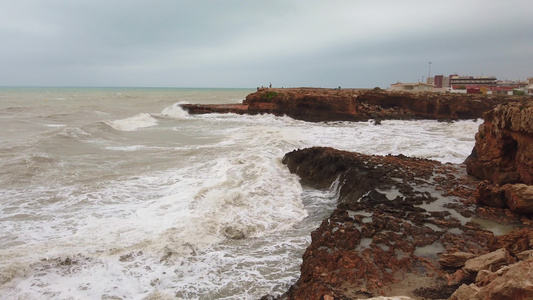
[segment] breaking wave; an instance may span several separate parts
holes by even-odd
[[[140,128],[144,128],[154,126],[158,123],[156,119],[151,116],[151,114],[145,113],[141,113],[129,118],[119,120],[109,121],[105,121],[104,123],[119,131],[134,131]]]

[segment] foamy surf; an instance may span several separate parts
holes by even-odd
[[[108,125],[117,130],[124,131],[134,131],[140,128],[155,126],[157,124],[157,120],[153,118],[150,114],[146,113],[142,113],[132,117],[124,119],[111,121],[105,121],[104,123]]]
[[[182,109],[180,105],[183,104],[188,104],[190,103],[185,101],[181,101],[176,103],[175,103],[163,109],[160,114],[157,115],[160,117],[172,118],[177,119],[188,119],[189,115],[186,111]]]

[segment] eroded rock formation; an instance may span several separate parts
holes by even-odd
[[[483,180],[479,185],[476,192],[477,204],[497,208],[509,208],[512,212],[528,215],[533,215],[533,101],[524,101],[497,106],[492,110],[484,114],[484,121],[476,135],[476,143],[471,155],[466,162],[468,173]]]
[[[485,179],[495,184],[501,185],[508,183],[524,183],[529,185],[533,185],[533,101],[527,102],[517,102],[504,105],[499,105],[484,115],[484,122],[480,127],[476,137],[476,143],[472,154],[467,163],[468,173],[481,179]]]

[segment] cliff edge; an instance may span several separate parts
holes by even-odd
[[[372,90],[364,89],[332,89],[310,88],[284,88],[280,89],[262,88],[247,96],[240,105],[206,105],[186,104],[181,106],[191,114],[214,113],[259,114],[267,113],[281,116],[286,115],[295,119],[310,121],[365,121],[371,119],[426,119],[447,120],[472,119],[481,118],[484,112],[489,110],[498,104],[520,99],[519,97],[436,93],[429,92],[425,93],[394,92],[377,89]]]

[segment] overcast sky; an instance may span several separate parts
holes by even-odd
[[[0,86],[131,86],[154,87],[238,87],[253,88],[271,83],[276,87],[372,87],[379,86],[384,88],[397,81],[414,82],[425,80],[429,76],[431,62],[431,74],[453,74],[479,76],[494,75],[499,79],[525,79],[533,76],[533,0],[481,1],[397,1],[321,0],[246,1],[96,0],[0,0]]]

